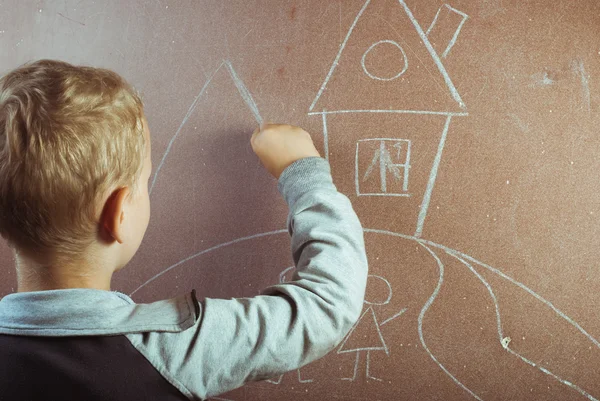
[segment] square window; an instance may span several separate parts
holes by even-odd
[[[411,145],[410,140],[402,139],[374,138],[372,139],[358,140],[356,150],[356,191],[358,196],[411,196],[408,192]]]

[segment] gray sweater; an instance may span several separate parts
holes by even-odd
[[[96,362],[108,355],[123,361],[123,371],[127,363],[134,363],[138,374],[156,374],[156,380],[176,389],[183,399],[199,400],[220,394],[241,386],[248,381],[265,379],[303,366],[323,356],[338,345],[359,317],[363,304],[368,268],[361,225],[348,198],[337,191],[332,181],[329,165],[323,158],[311,157],[296,161],[285,169],[278,181],[278,188],[289,207],[287,226],[291,239],[291,250],[296,269],[291,281],[266,288],[257,297],[245,298],[196,300],[195,291],[172,299],[137,305],[124,293],[91,289],[68,289],[10,294],[0,300],[0,394],[12,394],[10,400],[34,399],[35,393],[24,393],[23,386],[29,373],[34,381],[36,356],[59,371],[86,358],[83,368],[61,376],[62,383],[57,390],[65,400],[65,388],[76,388],[68,382],[85,382],[85,376],[96,375],[86,386],[110,387],[91,391],[104,392],[98,398],[125,399],[124,390],[118,390],[119,362],[111,368],[118,372],[93,371]],[[52,400],[52,383],[40,391],[46,400]],[[66,362],[47,355],[49,349],[54,349]],[[140,383],[136,395],[152,386]],[[150,373],[141,364],[147,364],[156,371]],[[161,399],[160,390],[154,389],[155,399]],[[131,378],[127,388],[136,385]],[[78,349],[78,355],[68,349]],[[116,341],[121,341],[117,352]]]

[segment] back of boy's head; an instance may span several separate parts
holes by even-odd
[[[42,60],[21,67],[0,78],[0,233],[16,251],[35,258],[63,256],[73,258],[80,256],[98,237],[98,221],[104,201],[113,189],[128,186],[135,190],[143,165],[146,149],[143,124],[143,105],[135,90],[116,73],[103,69],[75,66],[60,61]]]

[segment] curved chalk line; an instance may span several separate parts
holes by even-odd
[[[561,378],[547,369],[537,364],[513,350],[509,348],[508,343],[503,343],[504,336],[501,324],[501,318],[499,308],[499,304],[495,295],[490,285],[468,262],[456,255],[445,251],[449,255],[457,259],[462,263],[481,281],[488,291],[494,303],[495,307],[497,322],[497,327],[500,345],[510,353],[518,357],[526,363],[538,369],[544,373],[547,374],[563,384],[568,386],[577,391],[591,401],[598,401],[598,400],[581,388],[569,381]]]
[[[549,307],[556,313],[583,334],[599,348],[600,348],[600,342],[590,334],[580,325],[556,307],[550,302],[535,292],[525,285],[517,281],[503,272],[476,259],[464,253],[431,241],[404,234],[397,233],[386,230],[364,228],[363,232],[369,232],[390,235],[426,244],[433,247],[437,248],[446,252],[453,253],[482,267],[500,276],[521,288]]]
[[[162,275],[176,267],[205,253],[227,246],[244,241],[261,237],[271,235],[286,233],[288,233],[288,229],[282,229],[253,235],[239,238],[231,241],[219,244],[199,252],[188,257],[170,266],[154,276],[141,285],[131,293],[129,295],[130,297],[142,288]]]
[[[434,242],[416,237],[384,230],[374,229],[366,229],[365,227],[364,232],[371,232],[389,235],[415,241],[421,244],[426,244],[444,251],[449,254],[458,256],[482,267],[496,274],[521,288],[535,298],[549,307],[559,316],[565,320],[590,340],[595,345],[600,349],[600,343],[580,325],[556,307],[550,302],[535,292],[525,285],[517,281],[496,268],[479,261],[468,255]],[[551,376],[560,382],[569,386],[580,392],[591,400],[597,400],[595,398],[584,391],[579,391],[579,387],[569,381],[561,379],[548,370],[535,364],[512,350],[506,348],[508,352],[512,353],[527,363],[538,368],[543,372]]]
[[[527,292],[534,297],[551,308],[556,313],[583,334],[599,348],[600,348],[600,342],[590,334],[580,325],[548,301],[525,285],[512,278],[501,271],[475,259],[468,255],[444,246],[427,240],[415,239],[415,240],[422,242],[450,253],[454,253],[494,273],[516,285]]]
[[[418,318],[418,330],[421,343],[424,348],[431,358],[442,370],[447,375],[460,387],[466,391],[476,399],[480,401],[484,401],[461,382],[440,363],[426,345],[423,334],[423,319],[425,314],[436,298],[443,284],[444,272],[444,265],[436,254],[429,247],[418,241],[416,241],[432,255],[438,265],[439,271],[439,280],[437,285],[432,294],[423,307]]]
[[[293,265],[288,267],[281,272],[279,276],[279,283],[282,284],[285,282],[284,279],[286,274],[290,271],[294,269],[296,267]]]
[[[501,317],[499,308],[499,304],[493,290],[487,281],[467,262],[463,259],[451,253],[445,252],[449,255],[457,259],[467,267],[483,284],[486,288],[490,295],[494,303],[496,315],[497,325],[497,330],[500,342],[504,349],[508,348],[502,343],[504,336],[501,321]]]
[[[580,325],[544,298],[525,285],[517,281],[496,268],[479,261],[468,255],[437,243],[412,236],[393,232],[385,230],[364,228],[364,232],[376,233],[394,236],[405,239],[415,241],[427,249],[438,263],[440,270],[440,281],[436,289],[423,308],[419,317],[421,321],[419,325],[420,336],[422,336],[422,318],[437,296],[443,282],[443,265],[435,253],[429,249],[426,245],[439,249],[452,256],[467,260],[488,270],[516,285],[550,308],[559,316],[565,320],[590,340],[600,349],[600,343]],[[203,254],[219,248],[247,240],[270,235],[288,233],[287,229],[273,231],[262,233],[240,238],[227,242],[219,244],[190,256],[170,266],[154,276],[141,285],[128,296],[132,296],[136,292],[165,273],[178,266],[190,260]],[[507,347],[502,346],[509,352],[523,360],[525,362],[537,368],[561,382],[575,389],[587,397],[591,400],[598,400],[587,393],[571,382],[561,379],[548,370],[535,364]],[[501,324],[498,307],[497,311],[497,320],[500,336],[502,333]],[[435,358],[426,347],[426,344],[423,344],[430,356],[439,364]],[[493,293],[489,284],[484,283],[492,295]],[[442,366],[443,370],[452,377],[452,375]],[[495,294],[491,297],[496,301]],[[477,272],[476,276],[481,277]],[[466,388],[462,384],[461,387]]]

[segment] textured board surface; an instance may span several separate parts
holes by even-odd
[[[227,400],[600,400],[600,201],[599,184],[600,2],[589,0],[569,2],[492,0],[443,2],[438,0],[226,1],[9,1],[0,2],[0,69],[2,73],[32,59],[51,58],[114,69],[130,81],[143,95],[152,137],[151,221],[143,244],[130,264],[114,276],[112,289],[131,295],[136,302],[152,302],[196,289],[201,297],[255,296],[262,287],[286,279],[293,268],[285,224],[287,209],[272,179],[252,151],[248,138],[259,120],[293,123],[308,129],[321,153],[329,159],[335,184],[351,200],[363,224],[371,272],[363,316],[338,348],[320,361],[268,381],[253,383],[216,399]],[[0,296],[16,291],[16,275],[10,250],[0,243]]]

